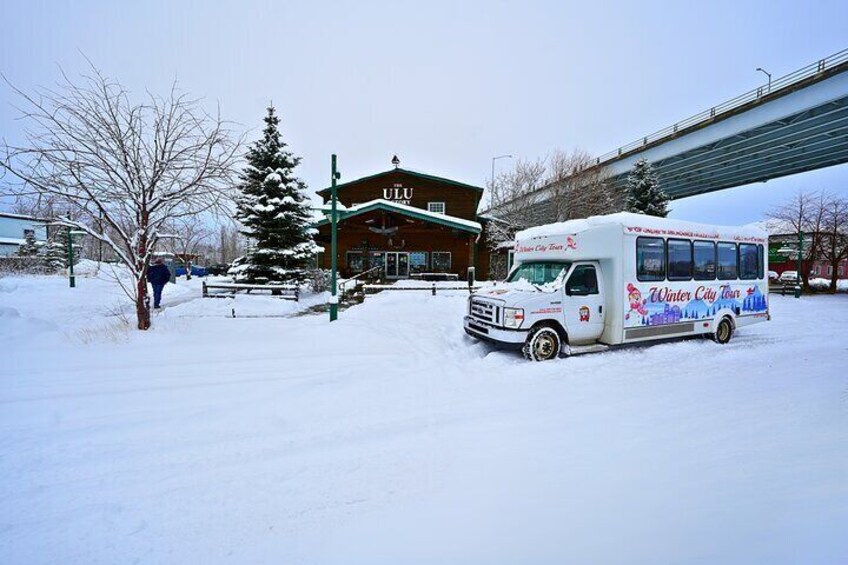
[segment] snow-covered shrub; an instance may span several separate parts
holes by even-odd
[[[310,277],[308,283],[312,292],[318,293],[328,291],[330,290],[330,280],[331,274],[330,270],[322,269],[313,269],[310,273]]]
[[[45,262],[43,256],[34,256],[24,257],[16,256],[0,257],[0,276],[5,275],[38,274],[48,274],[54,272]]]

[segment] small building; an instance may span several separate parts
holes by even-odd
[[[780,221],[771,220],[759,223],[769,234],[769,270],[780,274],[786,271],[798,271],[797,254],[798,233],[792,226]],[[811,278],[831,279],[833,274],[833,265],[821,259],[813,261],[805,257],[802,262],[804,268]],[[848,278],[848,260],[843,260],[837,266],[836,275],[838,279]],[[813,243],[814,233],[804,233],[804,248],[808,250]],[[793,252],[781,252],[782,249],[793,249]]]
[[[19,248],[25,241],[28,234],[34,236],[37,243],[41,244],[45,244],[48,237],[47,220],[31,216],[0,212],[0,256],[11,256],[16,254]]]
[[[337,266],[342,277],[349,277],[378,266],[383,267],[386,279],[401,279],[427,273],[452,273],[464,278],[471,266],[477,267],[477,273],[487,273],[488,255],[482,228],[487,219],[478,217],[478,209],[484,188],[436,176],[396,167],[391,170],[337,185],[337,196],[342,214],[338,224]],[[331,228],[329,220],[325,218],[318,222],[317,242],[327,250],[319,260],[325,268],[330,268]],[[330,205],[331,188],[318,191],[326,206]]]

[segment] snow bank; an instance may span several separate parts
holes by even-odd
[[[221,317],[265,317],[281,317],[293,315],[327,303],[330,296],[329,292],[315,294],[311,293],[301,295],[299,301],[287,300],[265,294],[238,294],[233,297],[197,298],[166,308],[162,313],[162,317],[173,318]]]
[[[811,288],[822,291],[830,288],[831,279],[819,278],[810,278],[809,283]],[[837,279],[837,292],[848,292],[848,279]]]
[[[726,347],[695,339],[534,364],[465,337],[462,327],[468,293],[385,292],[370,297],[329,324],[326,315],[285,318],[216,318],[191,309],[220,309],[225,300],[199,298],[199,281],[166,286],[165,310],[155,318],[153,332],[131,332],[126,342],[79,344],[61,341],[46,349],[39,333],[22,331],[0,363],[0,562],[29,564],[148,563],[791,563],[839,563],[848,552],[848,484],[848,413],[846,409],[848,296],[770,297],[773,321],[739,330]],[[82,326],[101,321],[116,292],[97,278],[68,290],[55,276],[0,281],[0,327],[36,319]],[[281,308],[293,303],[270,298]]]
[[[6,346],[13,345],[20,342],[28,342],[37,341],[42,334],[52,332],[57,329],[55,325],[47,320],[26,318],[21,317],[20,313],[15,309],[10,307],[0,306],[0,339]]]

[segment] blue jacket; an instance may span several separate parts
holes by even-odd
[[[163,264],[159,265],[153,265],[148,269],[147,280],[153,285],[164,285],[170,281],[170,272],[167,266]]]

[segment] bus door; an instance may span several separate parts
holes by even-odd
[[[600,278],[600,266],[594,262],[574,264],[564,287],[563,308],[566,327],[570,343],[576,345],[593,342],[600,338],[603,331],[606,312],[603,290],[599,282]]]

